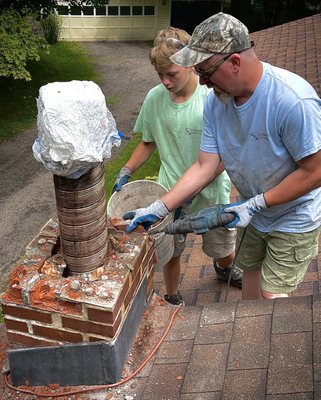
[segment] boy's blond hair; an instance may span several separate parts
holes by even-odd
[[[185,30],[173,27],[169,27],[169,28],[159,31],[153,42],[154,47],[150,51],[150,59],[151,63],[155,68],[171,66],[173,63],[168,58],[189,43],[190,36]]]

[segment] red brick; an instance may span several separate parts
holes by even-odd
[[[118,327],[121,320],[121,313],[119,313],[114,324],[112,325],[105,325],[94,323],[87,321],[65,317],[62,317],[62,321],[63,327],[75,330],[86,333],[100,335],[106,337],[113,337]]]
[[[66,317],[62,317],[62,325],[64,328],[68,328],[79,332],[89,333],[101,335],[105,335],[106,333],[106,325],[94,323],[92,322],[79,319],[75,319]]]
[[[78,342],[82,342],[83,338],[81,334],[79,333],[70,332],[53,328],[46,327],[37,325],[33,325],[33,331],[35,335],[58,341],[75,343]]]
[[[89,342],[91,342],[104,341],[104,339],[99,337],[91,336],[89,336]]]
[[[155,254],[155,252],[152,257],[149,261],[147,268],[147,271],[149,271],[153,270],[153,272],[155,268],[154,267],[156,263],[157,262],[155,256],[156,258]]]
[[[139,269],[140,269],[142,262],[143,259],[146,253],[146,240],[149,240],[146,238],[144,242],[142,244],[141,250],[139,254],[137,256],[133,262],[133,266],[132,275],[134,277]]]
[[[11,316],[29,320],[33,320],[41,322],[50,323],[52,323],[52,318],[50,313],[43,312],[37,311],[24,307],[23,307],[8,305],[3,304],[2,307],[4,315],[9,315]]]
[[[152,269],[148,275],[147,278],[147,291],[148,295],[153,291],[154,287],[154,269]]]
[[[33,347],[42,346],[49,346],[56,345],[59,343],[55,343],[40,339],[41,338],[34,338],[34,337],[12,332],[7,332],[7,337],[10,342],[17,343],[27,346]]]
[[[125,308],[126,310],[128,306],[136,289],[140,282],[140,274],[137,273],[134,279],[131,284],[131,286],[128,291],[124,300]]]
[[[150,259],[154,257],[155,250],[154,243],[154,242],[150,243],[149,244],[149,248],[148,248],[146,253],[142,261],[142,268],[144,272],[145,268],[149,263]]]
[[[134,282],[133,280],[130,285],[129,280],[130,279],[126,280],[126,284],[124,285],[113,310],[114,316],[117,315],[124,301],[124,299],[130,287],[131,286],[135,283]],[[138,277],[138,281],[140,278],[140,270],[136,275]],[[136,277],[135,278],[136,280]]]
[[[120,312],[113,326],[107,326],[107,335],[111,338],[113,338],[116,334],[119,327],[122,321],[122,313]]]
[[[58,306],[57,311],[59,313],[71,314],[76,315],[82,315],[82,305],[81,303],[77,303],[66,301],[59,299],[57,302]]]
[[[100,322],[108,324],[113,324],[115,319],[114,312],[101,310],[101,309],[88,308],[88,319],[91,321]]]
[[[114,311],[107,311],[100,309],[92,308],[88,307],[88,319],[91,321],[99,322],[108,324],[112,325],[114,323],[117,316],[119,312],[121,306],[123,302],[124,297],[128,291],[129,285],[129,276],[126,280],[125,284],[123,286],[122,290],[113,310]]]
[[[21,321],[14,320],[5,318],[4,323],[5,321],[6,328],[9,330],[13,330],[23,332],[28,332],[28,327],[26,323]]]

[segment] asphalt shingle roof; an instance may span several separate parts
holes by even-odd
[[[258,56],[261,60],[296,73],[308,81],[315,89],[320,97],[321,95],[321,14],[317,14],[312,16],[301,19],[280,25],[252,33],[251,36],[255,42],[255,49]]]

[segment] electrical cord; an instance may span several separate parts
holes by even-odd
[[[86,389],[74,390],[57,394],[39,394],[35,391],[24,389],[20,389],[10,384],[8,380],[11,372],[5,373],[4,378],[5,384],[11,389],[21,393],[24,393],[38,396],[40,399],[41,397],[48,398],[54,398],[72,395],[77,394],[81,394],[89,392],[107,389],[116,387],[121,385],[127,382],[135,377],[138,373],[147,363],[152,357],[158,349],[162,343],[169,331],[176,315],[182,306],[182,303],[175,308],[172,314],[168,324],[165,330],[157,344],[154,347],[143,363],[128,377],[118,382],[111,384],[103,385],[92,387]]]
[[[242,236],[237,250],[236,251],[235,256],[230,269],[228,279],[227,285],[225,293],[224,302],[227,302],[230,285],[231,278],[234,266],[235,266],[235,261],[239,252],[244,239],[247,227],[246,226],[243,230]]]

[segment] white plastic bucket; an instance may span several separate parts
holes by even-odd
[[[122,187],[120,191],[113,193],[108,202],[107,207],[107,213],[110,218],[114,218],[121,219],[124,213],[139,208],[148,206],[167,192],[167,189],[155,181],[147,180],[137,180],[128,183]],[[151,228],[148,233],[154,237],[155,241],[157,262],[156,267],[162,267],[169,262],[173,255],[174,251],[174,236],[162,233],[153,233],[154,231],[162,228],[174,220],[174,212],[171,212],[168,216]]]

